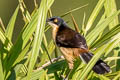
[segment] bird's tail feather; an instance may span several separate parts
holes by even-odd
[[[92,70],[98,74],[102,74],[110,72],[110,68],[105,62],[100,59],[96,62],[96,63],[92,69],[94,69]],[[81,59],[87,63],[90,61],[93,56],[93,54],[89,52],[87,53],[81,53],[80,55]]]

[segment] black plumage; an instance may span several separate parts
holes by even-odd
[[[110,68],[105,62],[100,59],[96,62],[96,63],[92,69],[93,69],[93,71],[99,74],[103,74],[109,72],[110,72]],[[80,55],[84,60],[87,64],[91,59],[93,56],[93,54],[89,52],[88,53],[84,53]]]
[[[56,44],[60,47],[73,48],[79,48],[84,49],[88,49],[85,38],[82,36],[77,32],[68,27],[67,26],[65,23],[60,26],[56,36]]]

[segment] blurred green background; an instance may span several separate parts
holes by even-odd
[[[34,13],[33,14],[28,20],[29,14],[26,14],[26,10],[25,13],[25,14],[21,12],[21,7],[18,14],[17,19],[15,22],[15,27],[13,31],[12,29],[12,25],[8,26],[3,32],[1,28],[1,34],[0,39],[1,37],[2,47],[0,44],[1,50],[0,49],[2,58],[1,56],[0,63],[4,64],[0,66],[0,73],[3,74],[1,77],[5,77],[3,75],[8,75],[6,76],[8,77],[5,76],[6,79],[11,78],[14,76],[17,78],[22,78],[25,80],[24,77],[30,78],[30,76],[34,76],[36,77],[31,77],[34,78],[39,78],[44,75],[48,76],[50,75],[46,73],[47,70],[38,70],[35,69],[40,67],[48,61],[51,61],[48,58],[49,55],[53,60],[54,57],[58,57],[59,52],[57,50],[51,38],[50,30],[47,31],[42,42],[42,34],[44,35],[44,28],[42,24],[44,23],[45,24],[46,17],[48,9],[45,9],[48,7],[43,3],[47,4],[47,0],[30,0],[24,0],[25,4],[27,8],[28,9],[24,8],[25,11],[26,9],[30,14]],[[60,16],[63,14],[81,6],[88,4],[89,5],[76,11],[73,11],[72,14],[76,21],[80,29],[82,28],[81,33],[86,34],[85,37],[89,46],[90,44],[91,51],[96,54],[92,61],[84,68],[84,64],[81,65],[77,68],[81,68],[79,72],[78,71],[73,72],[70,77],[72,77],[72,80],[76,80],[74,79],[76,78],[80,79],[75,74],[79,75],[84,78],[92,68],[93,66],[92,64],[100,58],[100,57],[104,52],[103,60],[105,57],[105,61],[107,58],[107,62],[110,66],[112,70],[112,73],[108,73],[108,75],[102,76],[97,75],[101,80],[101,79],[101,77],[108,78],[107,80],[110,80],[114,78],[113,80],[117,80],[120,72],[120,65],[119,67],[120,61],[116,59],[118,58],[119,59],[120,54],[119,56],[120,49],[118,44],[120,39],[120,29],[120,25],[118,21],[118,16],[120,12],[120,5],[119,6],[120,0],[116,0],[116,3],[111,3],[115,1],[111,0],[106,0],[107,2],[108,3],[104,3],[102,0],[55,0],[54,3],[51,8],[53,17],[54,16]],[[10,21],[9,21],[18,4],[22,4],[17,2],[21,1],[22,3],[22,0],[0,0],[0,18],[2,19],[3,23],[6,27],[8,23],[14,23],[14,18]],[[62,70],[63,68],[60,63],[58,60],[58,62],[54,64],[49,64],[52,69],[48,68],[47,69],[55,72],[59,72],[59,70],[55,68],[58,67],[61,70],[60,73],[66,73],[63,75],[66,75],[67,69],[66,71]],[[66,15],[67,16],[61,17],[66,21],[67,21],[71,28],[73,26],[73,22],[70,14]],[[44,11],[38,15],[36,15],[36,13],[32,12],[36,10],[34,3],[34,1],[37,1],[37,4],[41,4],[39,3],[41,2],[42,9],[41,7],[36,11],[40,12]],[[88,79],[96,77],[96,74],[94,76],[94,73],[89,73],[93,76],[89,75]],[[26,63],[22,63],[23,67],[21,68],[21,61],[25,60],[27,59]],[[109,15],[115,10],[117,11],[117,13],[113,12],[114,14],[111,16]],[[85,16],[85,24],[81,21],[83,21],[84,14]],[[111,4],[117,6],[118,11],[115,9],[117,8],[116,7],[109,5]],[[85,30],[89,28],[88,24],[89,26],[90,24],[90,29],[87,33],[87,30]],[[31,74],[33,69],[34,67],[35,73]],[[92,11],[97,7],[96,12]],[[91,13],[94,13],[94,14],[91,19]],[[37,21],[39,16],[43,16],[41,17],[40,17],[39,21]],[[114,18],[116,22],[111,22]],[[86,27],[84,31],[84,25],[86,26],[87,23],[87,27]],[[40,71],[42,71],[41,76],[39,75]],[[26,69],[21,72],[22,68]],[[27,15],[23,20],[23,16]],[[41,22],[40,28],[39,26],[39,22]],[[38,24],[38,26],[35,32],[35,29]],[[19,69],[17,69],[16,70],[17,66],[19,66]],[[16,73],[13,72],[14,68],[16,72]],[[37,30],[39,30],[38,34],[37,36]],[[40,48],[40,53],[38,53],[39,51],[39,46]],[[38,64],[34,65],[36,61]],[[12,72],[11,74],[8,74],[8,72]],[[104,18],[100,19],[102,15],[103,17]],[[99,13],[99,15],[95,14],[95,13]],[[28,24],[27,20],[28,21],[31,20]],[[36,33],[34,38],[34,32]],[[99,1],[100,4],[97,4],[98,2]],[[10,43],[9,40],[9,39],[6,38],[10,38]],[[34,39],[37,40],[38,41],[34,41]],[[37,44],[42,44],[40,45],[35,45]],[[37,74],[39,76],[36,76],[36,72]],[[54,1],[52,0],[48,0],[49,1]],[[17,13],[16,14],[14,17],[16,17]],[[111,63],[115,63],[116,64],[111,64]],[[102,8],[103,6],[104,4],[104,8]],[[120,17],[119,15],[119,19],[120,21]],[[13,36],[11,36],[12,34],[13,32]],[[36,59],[40,57],[40,59]],[[56,78],[56,76],[54,77],[52,78]],[[15,43],[16,41],[16,44],[12,44]],[[25,19],[26,17],[27,21]],[[12,40],[13,43],[11,43]],[[18,7],[17,10],[19,9]],[[105,12],[104,10],[105,7]],[[100,10],[102,11],[97,11]],[[102,13],[104,12],[105,14]],[[99,22],[100,24],[97,23]],[[6,31],[9,30],[8,32]],[[8,44],[5,43],[7,42]],[[30,66],[33,65],[32,67]],[[80,67],[82,66],[83,68]],[[18,75],[21,74],[23,75]],[[42,80],[44,79],[39,79]],[[102,79],[103,80],[107,79],[103,79]]]
[[[72,9],[88,4],[89,5],[85,7],[72,13],[79,27],[81,27],[84,15],[85,14],[86,16],[85,23],[85,25],[91,13],[96,5],[98,1],[99,0],[55,0],[54,4],[52,6],[52,10],[53,16],[59,16]],[[6,27],[9,21],[9,20],[18,4],[18,0],[0,0],[0,16],[5,26]],[[22,19],[22,15],[20,11],[19,12],[15,26],[15,28],[13,36],[13,42],[15,42],[15,37],[18,35],[22,28],[21,25],[22,27],[24,23]],[[24,0],[25,3],[29,12],[32,12],[35,7],[33,3],[34,3],[34,0]],[[71,16],[69,15],[65,16],[64,19],[65,21],[69,21],[68,25],[73,26],[71,19]],[[119,6],[120,0],[116,0],[118,9],[120,9],[120,4]],[[97,22],[100,18],[102,16],[99,16],[96,21]],[[40,1],[41,0],[37,0],[38,5]],[[102,14],[103,11],[102,10],[100,14]],[[95,24],[94,22],[93,27]]]

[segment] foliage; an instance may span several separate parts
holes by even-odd
[[[1,25],[0,28],[0,36],[1,46],[2,44],[0,51],[0,76],[1,80],[37,80],[35,79],[44,80],[59,80],[66,77],[66,76],[69,72],[68,66],[66,62],[62,56],[57,56],[60,52],[54,44],[53,40],[48,40],[48,35],[44,34],[49,30],[50,26],[46,25],[46,20],[47,16],[51,17],[52,13],[50,8],[54,1],[55,0],[41,0],[40,5],[40,7],[36,7],[32,13],[32,15],[30,14],[25,5],[23,1],[24,0],[19,0],[19,3],[8,24],[6,29],[3,28],[6,26]],[[86,65],[79,59],[76,60],[74,69],[70,73],[68,78],[72,80],[112,80],[116,80],[120,79],[120,54],[119,56],[120,50],[120,24],[118,19],[119,13],[120,15],[120,10],[117,10],[117,8],[115,0],[99,0],[93,11],[90,16],[86,25],[85,26],[84,21],[85,17],[84,16],[83,23],[81,29],[78,26],[72,14],[72,12],[80,9],[81,7],[74,9],[64,13],[61,17],[65,17],[67,15],[71,14],[72,19],[75,29],[79,32],[84,35],[87,41],[88,46],[90,46],[90,51],[94,53],[95,54],[91,61]],[[96,62],[102,55],[103,60],[107,62],[110,66],[111,68],[111,72],[104,75],[99,75],[90,70],[92,69],[92,68]],[[19,9],[20,10],[23,16],[25,24],[24,24],[23,28],[20,32],[19,36],[17,38],[16,36],[17,40],[14,45],[12,42],[12,36],[15,25],[16,20],[18,13]],[[104,7],[104,12],[101,18],[93,28],[93,26],[99,13],[103,10]]]

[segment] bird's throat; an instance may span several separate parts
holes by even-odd
[[[55,42],[56,39],[56,36],[58,31],[58,27],[54,27],[52,32],[52,36]]]

